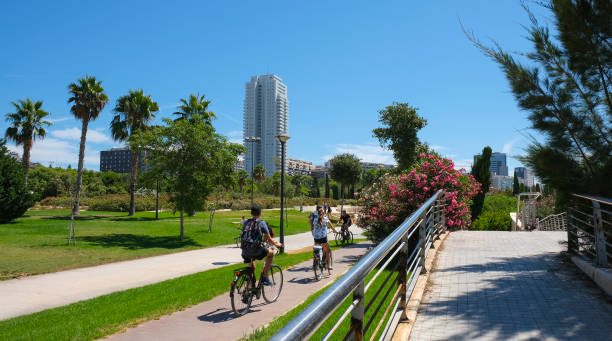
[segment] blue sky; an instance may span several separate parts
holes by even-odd
[[[31,160],[64,166],[77,163],[80,122],[72,118],[69,111],[67,85],[86,74],[93,75],[103,82],[111,101],[97,120],[91,124],[87,141],[86,168],[99,169],[99,151],[119,145],[111,139],[108,127],[116,99],[131,89],[143,88],[162,108],[157,119],[171,115],[180,99],[192,93],[205,94],[218,117],[214,124],[219,132],[234,140],[241,140],[244,85],[252,75],[274,73],[280,76],[288,87],[290,107],[289,156],[322,164],[326,158],[342,152],[353,152],[366,161],[393,163],[391,152],[380,148],[370,131],[378,125],[378,111],[395,101],[406,102],[418,108],[429,123],[418,136],[462,167],[469,167],[473,155],[487,145],[511,155],[519,155],[527,142],[519,132],[530,126],[525,113],[518,109],[505,78],[497,66],[471,45],[461,31],[459,20],[484,40],[494,39],[511,52],[530,49],[522,26],[529,22],[518,0],[412,1],[398,1],[110,1],[16,1],[3,3],[0,15],[0,114],[12,112],[10,102],[27,97],[43,100],[53,122],[46,139],[35,143]],[[520,163],[509,157],[510,171]],[[5,132],[8,123],[1,120],[0,131]]]

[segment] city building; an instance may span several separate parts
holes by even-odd
[[[234,171],[244,170],[244,161],[242,160],[237,160],[234,166]]]
[[[515,169],[519,182],[530,188],[535,185],[534,177],[530,170],[528,168],[524,167],[516,167]]]
[[[394,165],[380,163],[364,162],[360,162],[362,169],[363,172],[365,172],[370,169],[391,169],[395,167]]]
[[[267,176],[272,176],[276,171],[280,171],[281,145],[275,138],[275,136],[288,133],[289,106],[287,96],[287,87],[278,76],[271,74],[269,75],[253,76],[245,86],[243,133],[247,150],[244,159],[245,170],[250,173],[254,166],[261,163],[266,170]],[[260,138],[254,142],[246,140],[251,138]],[[288,152],[287,146],[285,146],[285,157]]]
[[[490,169],[491,175],[508,176],[508,170],[506,157],[506,153],[493,152],[491,156],[490,165]],[[477,158],[481,156],[478,154],[474,156],[474,164],[476,164]]]
[[[327,167],[323,166],[324,165],[320,165],[318,166],[314,166],[311,171],[311,176],[322,179],[320,178],[325,178],[325,176],[327,173]]]
[[[495,189],[501,190],[505,190],[508,188],[512,189],[513,187],[513,176],[492,175],[491,178],[491,186]]]
[[[110,150],[102,151],[100,153],[100,172],[112,171],[118,173],[129,173],[131,169],[131,153],[129,147],[121,147],[119,148],[111,148]],[[151,167],[144,164],[146,153],[141,153],[139,160],[140,170],[146,170]]]
[[[305,161],[289,158],[287,160],[287,174],[292,175],[298,174],[307,175],[311,175],[311,172],[315,166],[310,162]]]

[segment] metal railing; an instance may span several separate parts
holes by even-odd
[[[562,213],[550,215],[538,222],[538,231],[567,231],[567,212],[562,212]]]
[[[419,276],[425,265],[425,258],[434,241],[445,228],[445,205],[441,189],[428,200],[377,246],[367,254],[344,275],[274,336],[271,340],[304,340],[316,331],[330,317],[352,293],[352,302],[330,329],[326,333],[322,340],[328,340],[330,337],[355,340],[362,340],[367,331],[376,326],[370,340],[375,337],[382,328],[380,340],[390,340],[400,319],[405,318],[406,303],[412,292]],[[387,267],[392,269],[378,288],[371,287]],[[350,327],[346,330],[340,330],[340,326],[350,316]],[[369,289],[376,291],[366,302],[365,295]],[[385,286],[394,274],[395,278],[389,288],[382,292]],[[364,316],[371,309],[375,309],[367,321]],[[418,237],[418,241],[410,251],[409,244]],[[386,302],[390,294],[392,298],[384,310],[382,305]],[[377,272],[366,283],[366,279],[373,271]],[[382,299],[375,307],[374,304],[382,293]],[[379,314],[383,309],[385,313]],[[383,325],[388,316],[387,323]],[[395,264],[390,265],[395,259]]]
[[[577,198],[575,206],[569,208],[568,213],[568,250],[573,253],[579,254],[593,261],[596,266],[601,267],[609,267],[612,256],[612,199],[580,194],[573,195]]]

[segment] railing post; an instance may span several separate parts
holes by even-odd
[[[406,312],[407,300],[407,290],[406,286],[407,280],[407,269],[409,252],[408,247],[408,239],[404,236],[403,241],[405,244],[400,252],[398,260],[399,263],[398,268],[398,282],[400,301],[400,307],[402,310],[401,320],[406,320],[407,318]]]
[[[352,331],[350,335],[350,340],[355,341],[362,341],[363,339],[364,315],[365,315],[364,306],[364,298],[365,278],[358,285],[353,292],[353,300],[359,299],[359,302],[351,312],[351,325],[350,330]]]
[[[426,273],[427,271],[425,267],[425,259],[427,250],[426,249],[426,225],[427,227],[428,223],[426,220],[428,215],[424,214],[421,219],[424,219],[420,222],[419,227],[419,236],[420,250],[419,252],[420,256],[419,265],[421,268],[421,273]]]
[[[601,267],[606,267],[607,265],[606,245],[605,242],[606,241],[604,231],[603,224],[603,220],[602,216],[599,202],[592,200],[594,221],[593,222],[594,226],[595,246],[596,253],[595,262],[596,266]]]
[[[577,230],[573,228],[569,223],[567,227],[568,245],[568,253],[572,254],[573,253],[577,254],[579,253],[578,242],[578,238],[576,234],[577,234]],[[568,221],[570,219],[569,215],[568,217]]]

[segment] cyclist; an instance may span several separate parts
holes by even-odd
[[[258,206],[253,206],[251,209],[252,218],[245,221],[242,229],[241,240],[242,257],[249,266],[253,267],[253,271],[255,271],[254,264],[254,260],[261,260],[266,258],[262,272],[262,283],[267,286],[272,285],[268,276],[268,272],[271,266],[274,256],[274,251],[265,247],[263,243],[264,241],[279,248],[283,245],[275,242],[270,235],[268,227],[265,221],[261,220],[261,208]]]
[[[318,210],[322,207],[320,205],[316,204],[315,209],[309,216],[309,221],[312,231],[313,226],[313,222],[317,219],[318,214]]]
[[[342,231],[346,231],[352,224],[351,216],[348,214],[347,214],[346,210],[342,210],[342,212],[340,218],[342,222],[342,228],[341,226]]]
[[[325,214],[322,207],[318,207],[318,211],[316,216],[312,221],[312,231],[315,245],[321,245],[326,256],[327,263],[327,267],[329,271],[333,270],[330,263],[331,258],[330,256],[331,250],[327,238],[327,227],[331,228],[334,232],[334,233],[338,233],[334,227]]]

